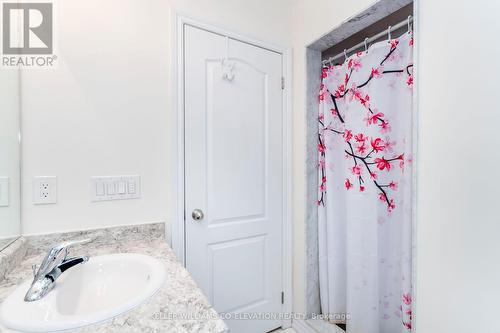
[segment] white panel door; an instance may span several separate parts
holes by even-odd
[[[282,269],[283,171],[283,114],[281,80],[282,72],[282,55],[271,51],[190,26],[184,26],[185,138],[186,267],[219,313],[230,313],[240,317],[245,313],[281,313]],[[280,319],[254,320],[233,320],[226,321],[232,333],[263,333],[280,326]],[[197,221],[191,213],[196,209],[202,210],[204,217]]]

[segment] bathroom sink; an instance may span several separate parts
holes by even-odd
[[[128,253],[90,257],[88,262],[73,267],[63,274],[56,282],[54,289],[43,298],[37,301],[25,302],[24,297],[33,279],[26,281],[13,291],[0,306],[0,323],[9,329],[25,332],[46,332],[64,330],[86,326],[112,318],[139,305],[153,295],[160,287],[165,279],[165,270],[162,262],[147,255]]]

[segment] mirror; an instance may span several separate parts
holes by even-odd
[[[20,236],[21,227],[20,224],[20,134],[19,79],[19,71],[14,69],[2,69],[0,72],[0,251],[2,250]]]

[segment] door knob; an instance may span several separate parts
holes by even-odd
[[[192,218],[197,221],[202,220],[204,216],[203,211],[199,209],[194,209],[192,213]]]

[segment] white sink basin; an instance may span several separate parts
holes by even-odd
[[[54,289],[40,300],[32,302],[24,302],[24,296],[32,281],[31,279],[21,284],[0,306],[0,323],[9,329],[25,332],[44,332],[57,331],[81,327],[109,319],[131,309],[145,301],[159,289],[165,278],[165,270],[162,262],[149,256],[140,254],[124,253],[91,257],[87,263],[78,265],[63,273],[57,281]]]

